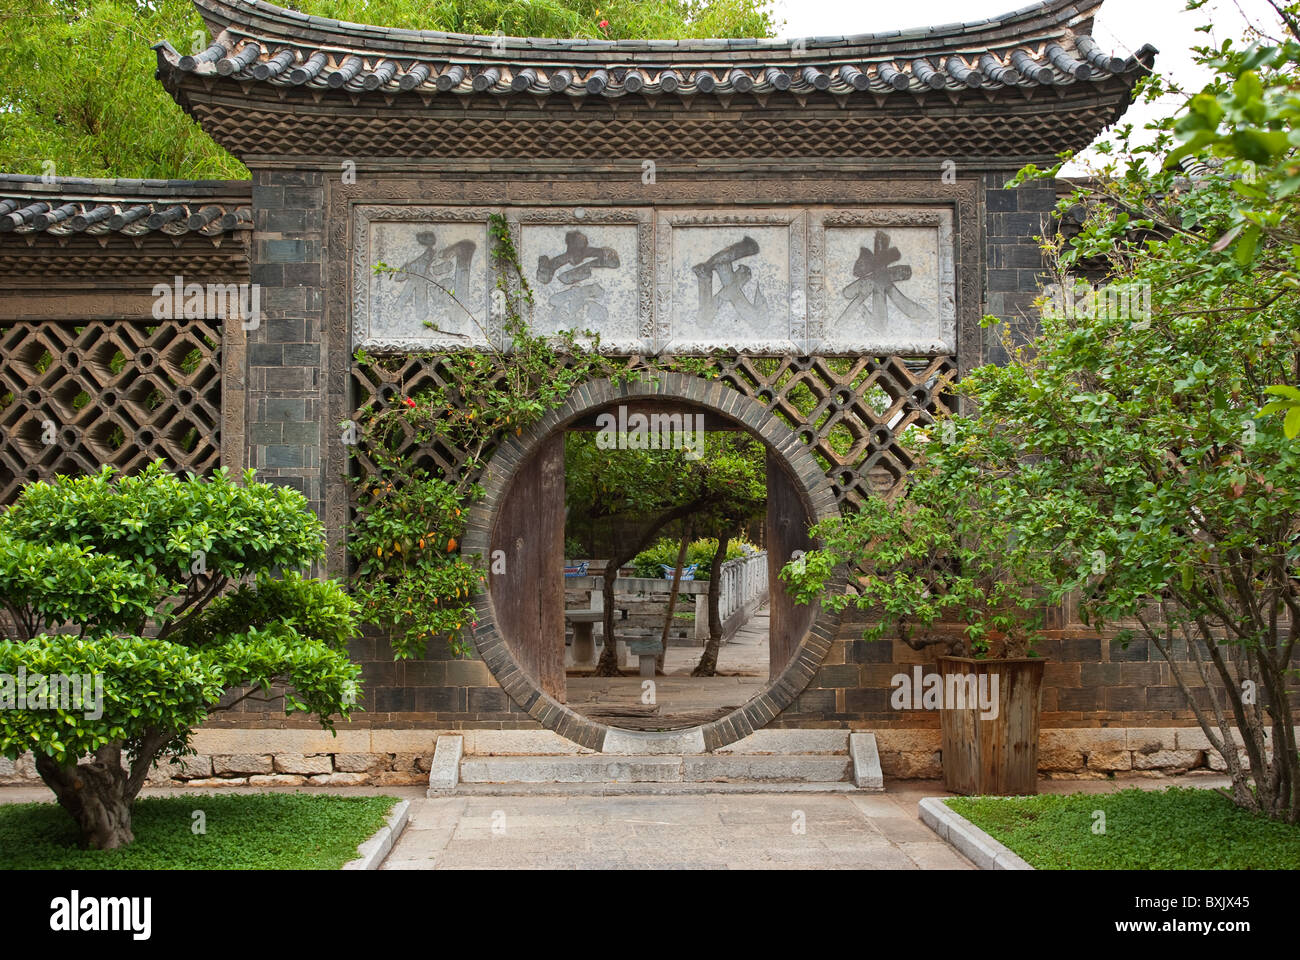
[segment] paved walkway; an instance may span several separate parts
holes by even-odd
[[[883,794],[807,793],[606,796],[537,794],[413,799],[410,823],[381,868],[397,870],[442,869],[973,869],[973,865],[919,822],[918,805],[921,797],[946,795],[940,782],[894,781]],[[1174,785],[1206,788],[1224,785],[1226,777],[1207,775],[1087,781],[1039,781],[1040,793],[1107,793],[1129,788],[1158,789]]]
[[[765,688],[768,682],[769,611],[765,605],[732,639],[719,647],[718,676],[709,678],[691,678],[690,673],[699,661],[704,649],[702,644],[669,645],[665,658],[665,675],[655,678],[655,701],[659,706],[658,714],[664,716],[685,712],[699,712],[741,707]],[[569,675],[567,683],[567,704],[582,714],[594,709],[617,707],[636,709],[643,699],[643,680],[632,670],[630,675],[615,678]]]
[[[411,820],[382,869],[881,869],[972,869],[972,864],[941,841],[917,819],[920,798],[945,795],[940,782],[894,780],[883,794],[837,793],[798,793],[674,795],[664,792],[605,797],[575,792],[558,796],[553,786],[509,796],[468,795],[426,799],[423,787],[287,788],[223,788],[221,793],[294,792],[397,796],[412,801]],[[1158,789],[1174,785],[1205,788],[1226,785],[1226,777],[1204,774],[1179,777],[1126,778],[1107,781],[1039,781],[1040,793],[1106,793],[1129,788]],[[53,802],[52,794],[42,786],[0,787],[0,802]],[[147,796],[208,795],[213,788],[145,788]]]
[[[382,869],[923,869],[972,869],[971,864],[945,844],[915,818],[915,799],[883,795],[790,793],[729,795],[535,796],[468,796],[414,801],[410,822]]]

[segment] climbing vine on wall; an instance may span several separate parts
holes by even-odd
[[[506,219],[497,216],[489,222],[493,256],[505,267],[498,272],[497,297],[510,349],[469,350],[433,355],[357,355],[353,377],[363,398],[354,416],[359,434],[350,450],[356,459],[355,517],[350,536],[354,587],[368,620],[390,633],[397,657],[420,656],[435,638],[444,638],[458,654],[469,653],[467,630],[474,625],[473,598],[485,581],[479,558],[461,557],[458,546],[469,507],[480,495],[477,478],[503,438],[524,429],[561,404],[583,381],[603,377],[631,380],[669,371],[715,380],[759,401],[809,445],[831,480],[837,498],[849,509],[867,497],[896,490],[912,463],[899,437],[952,408],[948,389],[957,371],[953,357],[898,357],[602,356],[598,338],[590,333],[535,337],[528,322],[534,297],[524,276]],[[378,272],[398,272],[378,263]]]
[[[355,479],[355,516],[348,543],[354,564],[350,582],[367,621],[389,631],[395,658],[422,657],[430,642],[442,637],[459,656],[469,653],[468,631],[474,624],[473,596],[484,587],[482,558],[463,556],[458,549],[469,506],[482,495],[477,480],[484,464],[503,437],[519,433],[565,401],[574,388],[591,377],[620,375],[613,364],[600,355],[598,338],[587,348],[571,332],[545,338],[532,334],[528,321],[534,297],[519,265],[518,255],[505,218],[495,215],[490,222],[492,253],[500,266],[496,300],[503,308],[503,328],[511,344],[508,349],[467,350],[437,357],[447,374],[434,384],[391,403],[366,405],[357,413],[355,441],[351,453],[365,458],[367,470]],[[434,444],[460,453],[451,469],[431,469],[417,461],[418,450]],[[386,362],[358,352],[358,365]],[[375,265],[378,272],[398,273],[384,264]]]

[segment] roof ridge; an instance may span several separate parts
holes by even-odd
[[[346,47],[362,40],[404,44],[454,44],[492,49],[498,60],[507,56],[506,51],[533,52],[542,47],[555,51],[674,51],[678,53],[716,52],[732,49],[754,50],[787,48],[797,45],[808,51],[923,40],[944,45],[953,40],[969,46],[988,42],[979,36],[1022,24],[1026,32],[1054,30],[1063,35],[1068,27],[1089,25],[1105,0],[1043,0],[1004,14],[973,21],[851,35],[800,38],[718,38],[683,40],[622,40],[537,38],[496,35],[467,34],[353,23],[309,15],[261,0],[192,0],[214,37],[229,29],[252,36],[273,37],[289,42],[306,40],[322,45]]]
[[[236,198],[251,197],[251,180],[206,179],[100,178],[65,176],[47,177],[40,175],[0,172],[0,194],[65,196],[73,200],[84,196],[91,199],[107,199],[113,196],[150,197],[160,200],[174,199],[179,202],[192,195]]]

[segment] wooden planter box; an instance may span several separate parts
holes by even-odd
[[[941,714],[943,771],[946,790],[963,795],[1031,795],[1037,793],[1037,765],[1042,683],[1045,660],[1038,658],[995,660],[943,657],[937,661],[947,690],[952,689],[948,676],[957,675],[965,685],[971,674],[991,692],[992,677],[997,677],[996,717],[983,717],[977,701],[957,709],[945,701]]]

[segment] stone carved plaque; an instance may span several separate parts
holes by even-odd
[[[378,350],[443,350],[487,345],[500,339],[489,298],[495,281],[491,262],[486,209],[359,205],[354,211],[353,310],[353,345]],[[374,272],[378,263],[395,270],[393,274]]]
[[[611,352],[692,354],[717,350],[753,353],[952,353],[956,351],[956,285],[952,208],[884,206],[859,209],[803,208],[682,209],[549,207],[506,209],[525,277],[535,297],[531,321],[536,333],[592,330],[600,333],[602,348]],[[353,344],[381,351],[449,350],[504,344],[499,315],[491,308],[497,277],[490,255],[489,208],[410,205],[353,207]],[[400,271],[394,276],[376,275],[372,266],[381,262]]]
[[[565,330],[580,334],[587,329],[599,333],[602,351],[635,352],[642,350],[652,334],[651,297],[652,212],[648,209],[532,208],[509,213],[523,272],[534,296],[532,327],[535,334],[550,334]]]
[[[804,338],[806,307],[804,243],[805,216],[802,210],[714,211],[693,210],[661,214],[658,220],[656,268],[658,290],[654,349],[680,353],[706,352],[714,349],[780,353],[798,349]]]
[[[815,285],[808,337],[825,352],[954,352],[956,347],[956,311],[951,212],[945,209],[887,209],[827,212],[816,216],[810,226],[810,274]]]

